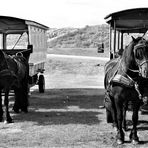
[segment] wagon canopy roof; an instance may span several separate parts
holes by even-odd
[[[117,30],[122,32],[137,33],[143,33],[147,31],[148,27],[148,8],[135,8],[133,9],[128,9],[121,11],[117,11],[119,12],[112,13],[108,15],[104,18],[108,24],[110,24],[111,27],[115,29],[115,26]]]
[[[36,27],[41,28],[45,30],[49,29],[48,28],[47,26],[41,24],[34,21],[22,19],[14,17],[6,16],[0,16],[0,32],[4,32],[7,33],[15,31],[16,31],[20,32],[18,31],[28,30],[28,26],[30,25]]]

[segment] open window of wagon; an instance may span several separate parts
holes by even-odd
[[[110,36],[109,45],[110,55],[110,59],[115,58],[115,57],[120,55],[125,48],[125,46],[129,44],[131,40],[131,36],[137,37],[138,36],[144,36],[145,34],[145,38],[147,38],[148,22],[148,8],[136,8],[132,9],[129,9],[112,13],[106,16],[105,18],[110,27]]]
[[[46,59],[47,45],[46,32],[48,29],[48,27],[39,23],[33,21],[21,19],[19,18],[4,16],[0,16],[0,49],[2,50],[9,55],[14,55],[19,52],[21,52],[22,53],[24,57],[26,57],[29,63],[29,84],[32,85],[38,84],[39,86],[39,92],[44,92],[45,86],[45,82],[43,74],[44,70],[44,66]]]

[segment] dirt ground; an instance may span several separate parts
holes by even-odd
[[[138,134],[140,139],[140,144],[133,146],[129,141],[129,131],[125,133],[126,137],[125,138],[126,142],[120,146],[116,145],[115,137],[116,133],[112,127],[111,124],[107,124],[106,121],[105,109],[103,107],[102,109],[104,93],[103,82],[103,73],[97,74],[93,70],[93,74],[87,71],[87,74],[82,73],[76,74],[73,70],[73,73],[62,72],[60,68],[55,67],[56,72],[48,73],[50,71],[45,72],[46,84],[46,90],[44,94],[38,92],[37,85],[31,89],[31,95],[29,99],[30,103],[29,110],[28,114],[19,113],[21,114],[15,114],[10,108],[11,114],[15,123],[9,124],[0,123],[0,148],[40,148],[108,148],[117,147],[121,148],[138,147],[148,147],[148,116],[139,114]],[[128,112],[127,120],[129,125],[129,129],[131,129],[131,112]],[[11,108],[13,103],[13,98],[10,98],[10,106]],[[80,64],[86,66],[86,62],[85,64]],[[97,70],[98,72],[98,67],[95,67]],[[96,65],[96,62],[93,64]],[[80,67],[80,65],[76,67]],[[74,70],[74,66],[72,69]]]

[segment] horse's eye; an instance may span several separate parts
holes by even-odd
[[[135,58],[139,60],[142,60],[144,56],[143,53],[143,49],[141,48],[137,49],[135,51]]]

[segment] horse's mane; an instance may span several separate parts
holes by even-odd
[[[127,45],[123,52],[122,57],[122,58],[124,62],[125,66],[129,67],[129,63],[130,65],[132,61],[132,64],[134,59],[133,58],[133,54],[134,42],[133,41],[131,42],[130,43],[128,46]]]

